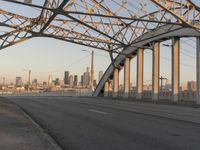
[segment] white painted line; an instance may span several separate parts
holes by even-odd
[[[89,111],[99,113],[105,115],[109,114],[108,113],[96,110],[92,109],[88,109]]]

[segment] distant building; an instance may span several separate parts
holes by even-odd
[[[60,85],[60,81],[59,78],[56,78],[54,82],[55,82],[55,85]]]
[[[90,84],[90,75],[89,68],[88,66],[85,73],[84,71],[83,80],[83,86],[89,86]]]
[[[60,80],[60,85],[63,86],[64,84],[64,80]]]
[[[188,81],[187,86],[188,91],[195,91],[196,89],[196,82],[194,81]]]
[[[172,91],[172,85],[170,84],[166,84],[164,87],[165,91],[168,92]]]
[[[99,83],[103,75],[103,71],[99,71],[98,77],[98,81]]]
[[[84,79],[84,75],[81,75],[81,86],[83,86]]]
[[[74,84],[72,85],[77,86],[78,84],[78,76],[76,75],[74,75]]]
[[[38,81],[37,79],[34,79],[32,82],[33,85],[37,85]]]
[[[36,79],[35,78],[32,82],[32,85],[35,89],[38,85],[38,80]]]
[[[52,83],[52,76],[50,74],[48,77],[48,85],[51,85]]]
[[[64,74],[64,84],[69,84],[69,71],[65,71]]]
[[[148,91],[152,91],[152,84],[149,84],[148,87],[147,91],[148,89]]]
[[[93,86],[96,87],[97,85],[97,81],[95,80],[93,80]]]
[[[180,92],[181,91],[187,91],[187,84],[185,83],[184,82],[181,86]]]
[[[143,89],[144,91],[148,91],[148,85],[143,85]]]
[[[69,78],[69,83],[70,87],[73,87],[73,75],[70,75]]]
[[[152,91],[152,84],[147,84],[149,85],[143,85],[143,90],[146,91]]]
[[[16,77],[16,85],[17,87],[21,87],[23,85],[22,78],[23,77]]]

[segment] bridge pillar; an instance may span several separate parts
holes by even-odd
[[[170,99],[174,102],[178,102],[179,98],[179,91],[180,75],[180,38],[176,37],[175,36],[172,40],[172,99]]]
[[[160,42],[156,42],[154,45],[153,56],[153,63],[152,74],[153,72],[152,77],[152,100],[158,100],[159,98],[159,74],[160,58]]]
[[[108,97],[109,89],[109,81],[106,81],[104,87],[104,97]]]
[[[125,98],[129,97],[130,89],[130,58],[128,57],[125,58],[124,71],[124,96]]]
[[[114,73],[113,84],[113,96],[114,98],[118,96],[119,86],[119,70],[116,66],[114,69]]]
[[[142,99],[143,87],[143,56],[144,50],[141,48],[139,48],[137,54],[137,88],[136,99]]]
[[[197,58],[195,59],[197,59],[196,62],[196,68],[197,66],[196,75],[196,81],[197,79],[196,83],[197,81],[196,92],[196,104],[200,104],[200,37],[197,37],[196,40],[197,43],[196,48],[197,52],[196,50],[197,55],[196,53]]]

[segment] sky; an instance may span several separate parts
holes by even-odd
[[[105,71],[110,64],[110,59],[108,53],[90,48],[66,42],[48,38],[34,38],[29,40],[15,45],[7,48],[0,51],[0,61],[1,59],[0,68],[1,68],[0,75],[0,83],[2,82],[2,78],[5,77],[6,79],[6,83],[15,82],[15,78],[18,76],[22,77],[25,83],[28,79],[28,72],[23,69],[31,70],[31,79],[37,78],[40,82],[47,81],[48,75],[52,75],[53,79],[58,78],[63,79],[64,75],[64,71],[68,70],[72,74],[77,74],[80,81],[80,75],[85,71],[87,66],[91,67],[90,66],[90,60],[91,62],[90,54],[81,50],[95,51],[95,79],[99,78],[98,77],[98,73],[100,70]],[[195,76],[196,74],[195,68],[196,66],[195,58],[196,58],[195,42],[195,38],[182,38],[181,41],[181,83],[185,83],[189,80],[196,80]],[[167,77],[170,83],[171,80],[171,51],[169,47],[165,47],[161,45],[160,76]],[[152,59],[151,50],[145,50],[144,55],[144,84],[151,84],[152,64]],[[131,81],[135,86],[136,82],[136,57],[131,62]],[[0,1],[0,7],[5,8],[10,11],[15,10],[7,6],[5,2]],[[120,73],[120,83],[123,83],[123,69]],[[27,15],[31,15],[31,12],[27,12]],[[170,44],[170,41],[164,42]],[[12,5],[17,9],[16,6]],[[18,10],[21,11],[26,11],[24,10]]]

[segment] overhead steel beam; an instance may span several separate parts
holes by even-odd
[[[49,19],[44,25],[40,31],[40,33],[43,33],[44,31],[50,24],[55,18],[58,14],[55,12],[53,14]],[[68,0],[63,0],[63,1],[57,9],[60,10],[58,9],[62,10],[65,5],[70,1]]]
[[[153,20],[138,18],[134,17],[130,18],[131,17],[117,16],[106,15],[100,14],[89,13],[74,11],[63,11],[62,15],[63,14],[77,14],[81,15],[92,16],[106,18],[111,18],[124,20],[135,21],[141,21],[146,22],[159,23],[168,24],[181,25],[181,23],[175,22],[171,22],[161,21]],[[127,24],[125,22],[123,26]]]
[[[175,8],[176,3],[175,2],[174,4],[175,0],[151,0],[151,1],[162,9],[166,11],[172,15],[176,18],[181,22],[182,22],[182,25],[186,27],[191,27],[195,29],[200,32],[200,12],[199,7],[197,7],[193,2],[192,4],[190,0],[186,0],[184,4],[184,1],[181,1],[181,5],[179,4],[181,8],[180,8],[178,12]],[[196,26],[195,21],[195,20],[199,22]],[[184,10],[186,11],[183,11]]]

